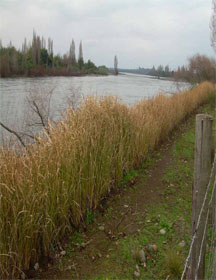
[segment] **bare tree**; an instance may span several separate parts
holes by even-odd
[[[188,70],[190,75],[189,78],[190,78],[192,82],[199,83],[206,80],[210,81],[214,81],[215,77],[215,71],[216,63],[214,59],[208,58],[208,57],[204,55],[197,54],[193,56],[189,59],[189,61]]]
[[[216,0],[212,0],[212,14],[210,22],[211,36],[211,45],[216,53]]]

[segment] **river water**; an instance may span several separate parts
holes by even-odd
[[[114,95],[128,105],[131,105],[145,98],[150,98],[159,93],[164,93],[169,95],[181,90],[188,88],[188,84],[184,83],[176,83],[168,80],[156,79],[145,75],[123,74],[125,75],[111,76],[96,76],[74,77],[51,77],[29,78],[0,78],[0,121],[12,129],[18,132],[22,131],[24,128],[24,120],[29,118],[28,104],[27,104],[26,100],[38,95],[43,96],[47,94],[47,92],[52,91],[50,106],[50,113],[53,119],[58,119],[67,107],[69,102],[69,100],[89,95],[105,96],[110,95]],[[9,134],[0,126],[0,142],[2,142],[2,137]]]

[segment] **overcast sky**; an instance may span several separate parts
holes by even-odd
[[[173,68],[187,63],[187,58],[196,53],[206,54],[212,57],[214,54],[210,45],[210,32],[209,23],[212,11],[211,8],[211,0],[0,0],[0,37],[4,45],[8,44],[10,39],[16,47],[20,47],[25,37],[31,41],[34,28],[37,34],[46,38],[51,37],[54,42],[54,52],[62,54],[67,53],[72,37],[75,41],[76,47],[76,51],[78,51],[79,40],[83,41],[83,48],[84,60],[90,59],[98,65],[113,66],[114,55],[117,55],[120,68],[126,68],[149,67],[168,64]]]

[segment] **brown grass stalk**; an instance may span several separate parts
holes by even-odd
[[[87,210],[96,208],[101,199],[113,188],[119,185],[125,173],[130,169],[141,164],[145,157],[147,152],[153,149],[166,138],[170,131],[199,106],[209,101],[209,94],[214,92],[214,85],[206,82],[193,89],[168,97],[163,95],[159,95],[152,99],[143,101],[130,108],[120,103],[113,97],[109,97],[97,99],[90,97],[84,102],[76,112],[72,109],[68,110],[63,120],[54,127],[49,126],[49,135],[38,137],[35,144],[28,146],[25,154],[12,149],[1,148],[0,153],[0,275],[3,278],[11,278],[18,277],[21,270],[29,269],[38,260],[40,255],[49,255],[52,246],[60,242],[72,226],[78,226],[82,220]]]

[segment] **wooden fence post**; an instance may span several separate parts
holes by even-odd
[[[192,198],[192,236],[194,235],[197,224],[197,222],[202,205],[204,197],[206,192],[211,170],[211,156],[212,134],[212,116],[205,114],[198,114],[196,117],[196,129],[195,152],[194,175],[194,180]],[[200,249],[203,236],[205,223],[207,202],[200,223],[192,251],[190,268],[189,275],[189,280],[194,280],[196,272],[198,261],[200,253]],[[202,256],[200,265],[200,269],[198,271],[198,279],[205,279],[204,275],[205,271],[205,259],[206,243],[205,241],[203,248]]]
[[[213,237],[213,241],[214,243],[213,245],[214,251],[210,253],[214,254],[213,255],[213,261],[212,265],[211,278],[209,279],[214,280],[216,279],[216,192],[215,190],[213,194],[214,198],[213,196],[212,209],[212,228],[213,232],[212,233]]]
[[[213,252],[210,252],[214,255],[212,257],[213,259],[212,268],[210,280],[215,280],[216,278],[216,190],[215,188],[213,193],[212,210],[212,228],[213,244]],[[216,184],[216,182],[213,183]],[[215,173],[214,174],[215,176]]]

